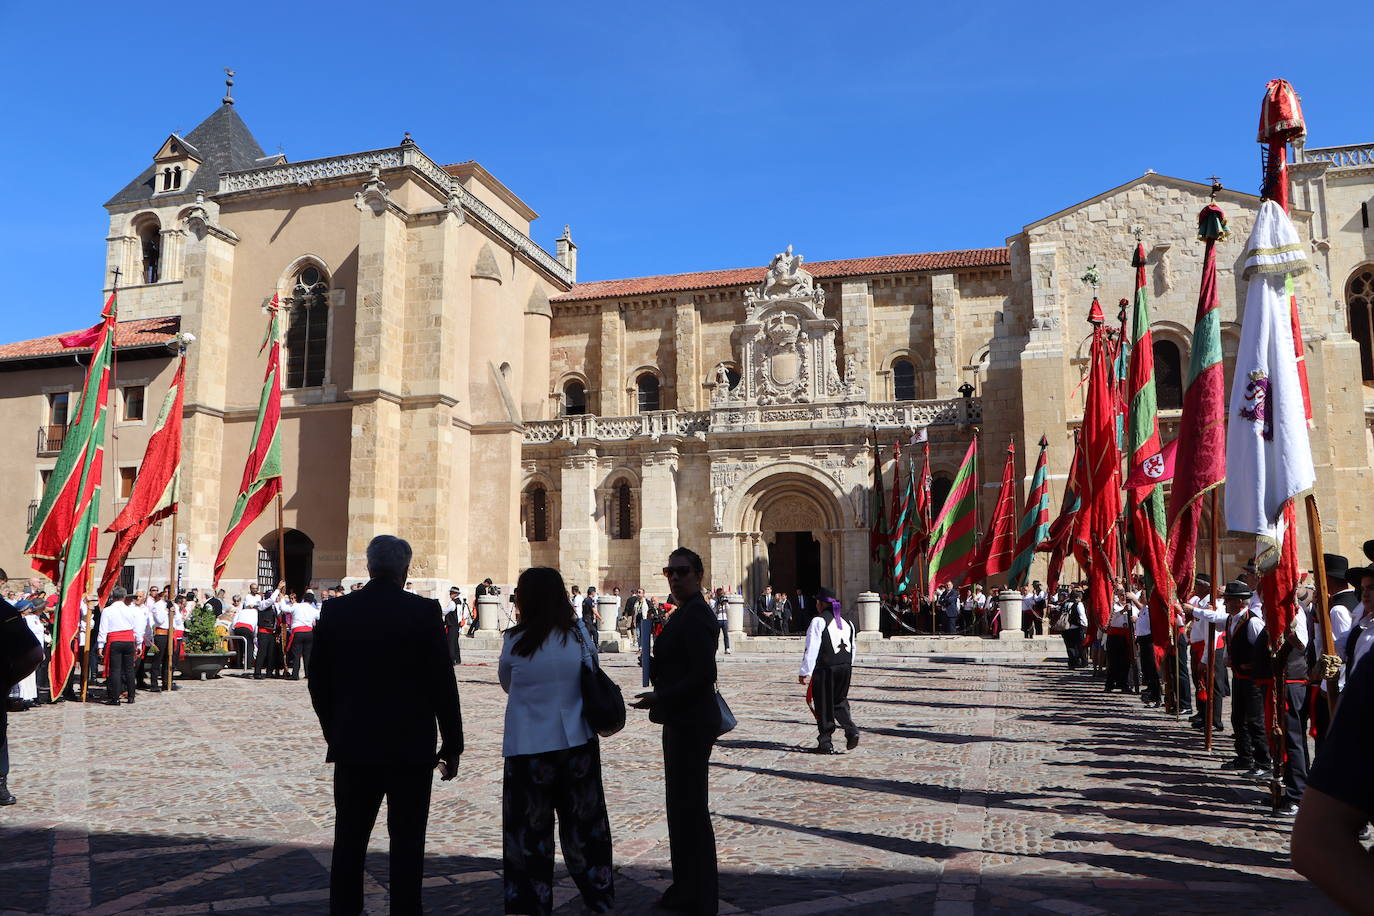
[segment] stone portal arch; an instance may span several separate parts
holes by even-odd
[[[753,472],[731,488],[721,487],[717,494],[734,491],[720,508],[720,531],[713,539],[712,569],[726,580],[716,584],[741,587],[748,605],[767,585],[791,591],[799,587],[810,595],[822,587],[840,596],[855,589],[846,584],[846,556],[855,552],[845,544],[863,532],[852,519],[852,508],[838,482],[823,470],[800,462],[779,462]]]

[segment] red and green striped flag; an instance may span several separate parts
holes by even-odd
[[[975,469],[977,458],[977,436],[971,442],[939,515],[932,528],[928,583],[936,584],[951,582],[960,584],[976,559],[977,495],[975,487]]]
[[[147,528],[176,512],[178,504],[182,438],[182,417],[184,397],[185,353],[180,358],[174,378],[164,398],[153,432],[149,438],[128,504],[105,531],[116,534],[97,592],[103,605],[118,582],[124,561],[139,538]]]
[[[1037,547],[1047,538],[1050,528],[1047,471],[1047,437],[1043,435],[1039,443],[1040,450],[1025,508],[1018,530],[1016,552],[1007,583],[1009,587],[1019,588],[1027,584]]]
[[[1228,236],[1224,213],[1212,203],[1199,214],[1199,237],[1205,244],[1203,267],[1178,439],[1178,448],[1168,510],[1170,569],[1178,589],[1191,589],[1195,574],[1199,524],[1203,510],[1203,496],[1226,480],[1226,406],[1217,282],[1216,243]]]
[[[281,451],[279,431],[281,408],[280,349],[278,329],[279,306],[275,295],[268,307],[271,319],[263,347],[270,349],[250,451],[246,462],[239,492],[227,530],[215,560],[213,580],[217,587],[228,559],[239,537],[281,491]]]
[[[903,486],[901,470],[902,456],[899,442],[895,442],[893,453],[893,471],[891,509],[889,525],[890,539],[888,554],[890,561],[890,572],[893,594],[903,594],[907,591],[909,542],[912,527],[908,524],[911,501],[909,474],[907,484]]]
[[[85,594],[91,587],[99,531],[98,512],[116,317],[116,294],[111,294],[102,313],[102,322],[88,330],[59,339],[65,347],[94,346],[73,424],[66,431],[60,456],[50,476],[32,526],[25,551],[32,559],[33,568],[59,585],[49,673],[53,697],[60,697],[75,661],[74,638],[81,621]]]
[[[1128,387],[1128,413],[1126,429],[1126,442],[1131,468],[1139,466],[1162,451],[1158,423],[1148,296],[1145,286],[1145,250],[1138,241],[1132,264],[1136,269],[1136,288],[1132,319]],[[1167,560],[1166,519],[1162,488],[1157,483],[1127,491],[1127,510],[1130,516],[1133,546],[1144,570],[1150,594],[1151,633],[1159,632],[1162,644],[1168,644],[1169,620],[1168,596],[1172,594],[1173,588]]]
[[[1009,441],[998,496],[989,527],[985,534],[975,565],[970,570],[968,578],[973,581],[985,579],[1007,571],[1012,563],[1016,542],[1015,484],[1015,455],[1014,442]]]

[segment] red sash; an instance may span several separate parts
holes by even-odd
[[[306,626],[294,627],[288,636],[286,649],[289,652],[294,642],[296,634],[302,632],[311,632],[314,627]]]
[[[102,656],[102,676],[109,678],[109,657],[111,644],[117,642],[136,642],[134,629],[112,631],[107,634],[105,647]]]

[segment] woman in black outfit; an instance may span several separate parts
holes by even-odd
[[[664,571],[677,606],[655,641],[650,673],[653,690],[639,695],[633,707],[648,710],[652,722],[662,724],[666,805],[673,882],[657,903],[661,909],[694,914],[718,913],[716,850],[708,803],[708,762],[721,722],[715,694],[716,669],[715,656],[720,629],[716,617],[702,594],[703,564],[696,552],[680,547],[670,555]]]

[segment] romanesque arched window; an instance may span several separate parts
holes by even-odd
[[[1179,347],[1172,341],[1164,339],[1154,339],[1153,344],[1154,370],[1158,408],[1164,410],[1182,409],[1183,404],[1183,380]]]
[[[532,542],[543,542],[548,540],[548,498],[546,488],[537,485],[528,491],[527,539]]]
[[[563,416],[573,416],[587,413],[587,401],[585,385],[581,381],[571,380],[564,385],[562,410]]]
[[[645,372],[639,376],[636,382],[638,401],[638,409],[640,413],[659,410],[661,402],[660,397],[660,385],[658,377],[650,372]]]
[[[633,537],[633,493],[629,482],[622,480],[613,487],[610,523],[610,535],[612,539],[629,539]]]
[[[947,475],[933,475],[931,482],[931,522],[935,521],[944,505],[953,482]]]
[[[141,274],[142,282],[151,284],[159,281],[161,277],[160,259],[161,255],[161,235],[160,224],[155,217],[150,217],[139,225],[137,231],[141,254]]]
[[[893,382],[893,396],[895,400],[916,400],[916,386],[915,367],[911,360],[904,358],[899,358],[892,364]]]
[[[1362,381],[1374,381],[1374,265],[1368,265],[1355,271],[1347,285],[1346,297],[1350,332],[1359,345]]]
[[[175,166],[172,171],[172,189],[180,189],[182,182],[182,170],[181,166]]]
[[[291,295],[286,299],[287,315],[286,350],[286,388],[318,387],[324,384],[328,336],[328,278],[322,269],[309,263],[298,273]]]
[[[163,180],[163,185],[162,190],[167,191],[172,189],[172,184],[173,176],[172,169],[169,167],[164,169],[162,174]]]

